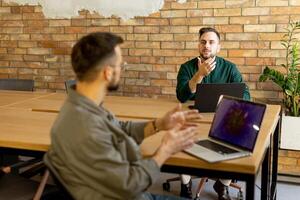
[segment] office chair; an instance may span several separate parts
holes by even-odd
[[[69,90],[71,86],[76,84],[76,80],[73,79],[65,81],[65,85],[66,93],[68,93],[68,89]]]
[[[200,194],[204,187],[204,185],[208,180],[208,178],[206,177],[202,177],[204,178],[201,178],[200,182],[199,182],[195,198],[193,199],[196,200],[200,200]],[[234,179],[230,184],[229,186],[239,190],[237,194],[237,200],[243,200],[243,192],[241,186],[238,185]],[[164,182],[162,186],[163,186],[163,190],[169,192],[171,188],[170,183],[170,182],[177,181],[181,181],[181,178],[179,177],[174,177],[176,178],[167,179],[166,182]]]
[[[74,199],[71,195],[51,170],[49,167],[48,167],[45,173],[48,176],[43,178],[45,179],[42,181],[41,182],[34,198],[32,199],[35,200],[39,200],[41,195],[43,192],[47,180],[49,175],[51,176],[56,186],[57,190],[53,192],[49,192],[45,195],[43,195],[42,200],[55,200],[59,199],[68,200],[74,200]]]
[[[10,90],[27,91],[33,91],[34,87],[34,80],[24,79],[0,79],[0,89],[3,90]]]
[[[208,178],[206,177],[202,177],[204,178],[201,178],[200,182],[199,182],[195,198],[193,199],[196,200],[200,200],[200,194],[203,189],[204,189],[204,185],[208,180]],[[234,188],[237,189],[238,189],[237,198],[237,200],[243,200],[243,194],[242,187],[237,184],[235,180],[233,180],[230,184],[229,186]],[[228,190],[227,191],[228,193]]]
[[[39,184],[38,182],[24,177],[23,176],[10,173],[14,167],[18,167],[25,166],[24,163],[19,163],[10,166],[0,167],[0,195],[1,199],[20,200],[32,200],[33,197],[36,192],[37,187],[38,188]],[[43,194],[51,193],[56,190],[56,187],[48,185],[47,186]]]

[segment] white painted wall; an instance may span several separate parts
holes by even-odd
[[[73,16],[77,16],[79,10],[85,9],[91,12],[97,12],[102,15],[106,17],[110,17],[112,15],[118,16],[123,19],[127,19],[132,18],[136,16],[147,16],[152,13],[159,11],[164,5],[164,0],[3,0],[6,2],[14,2],[21,5],[26,5],[24,4],[32,5],[36,5],[38,4],[42,6],[45,16],[49,18],[70,18]],[[176,0],[180,3],[185,3],[187,0]]]

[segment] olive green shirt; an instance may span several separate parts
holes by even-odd
[[[204,77],[201,83],[236,83],[243,82],[242,77],[235,64],[232,63],[220,57],[216,57],[216,67],[209,75]],[[194,100],[195,96],[195,93],[192,93],[189,87],[189,82],[193,77],[198,70],[198,59],[194,58],[181,65],[180,69],[177,76],[177,83],[176,92],[177,98],[180,102],[184,103],[188,100]],[[250,94],[247,85],[244,93],[243,98],[250,101]]]
[[[144,159],[140,152],[139,145],[144,138],[144,132],[145,122],[120,122],[109,112],[105,110],[102,106],[98,106],[92,101],[76,92],[74,89],[70,89],[69,95],[52,127],[51,134],[51,146],[44,158],[45,163],[74,198],[80,200],[106,200],[110,199],[139,200],[146,200],[145,192],[150,185],[158,178],[160,170],[154,159]]]

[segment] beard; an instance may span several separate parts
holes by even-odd
[[[202,53],[200,53],[200,57],[204,60],[206,60],[210,58],[213,58],[217,55],[214,53],[210,52],[209,54],[205,55]]]
[[[116,76],[116,72],[114,70],[113,77],[113,78],[109,84],[107,88],[108,91],[114,91],[118,90],[119,86],[119,81],[118,81]]]
[[[114,91],[118,90],[119,86],[119,83],[114,83],[116,84],[110,84],[107,89],[107,90],[111,92]]]

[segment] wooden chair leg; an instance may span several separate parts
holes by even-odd
[[[237,189],[240,190],[242,189],[241,186],[235,183],[233,183],[231,182],[229,186]]]
[[[204,187],[204,185],[208,178],[206,177],[205,177],[201,178],[201,179],[198,186],[196,194],[196,197],[200,197],[200,194]]]
[[[49,172],[47,169],[44,174],[37,190],[34,196],[33,200],[40,200],[41,197],[45,187],[48,179],[49,177]]]

